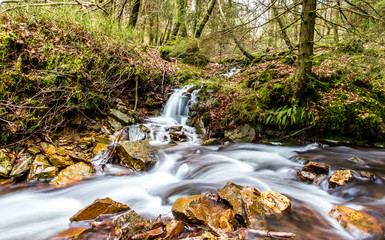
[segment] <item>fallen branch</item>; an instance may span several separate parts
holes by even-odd
[[[306,127],[298,131],[283,137],[277,140],[278,141],[280,141],[287,138],[292,137],[306,130],[310,129],[314,127],[313,125]]]
[[[254,236],[252,237],[263,237],[280,238],[294,238],[296,235],[294,233],[286,232],[276,232],[265,230],[248,229],[244,230],[244,229],[240,231],[241,236],[242,235],[244,234],[246,235],[250,234]]]

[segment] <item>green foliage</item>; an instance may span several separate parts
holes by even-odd
[[[279,108],[275,111],[269,114],[265,119],[265,124],[267,125],[271,125],[271,124],[279,126],[281,128],[286,128],[290,126],[296,126],[294,125],[301,126],[306,125],[306,123],[311,123],[315,126],[315,118],[314,114],[310,111],[306,110],[304,107],[300,107],[297,105],[290,106],[286,105],[284,106]]]

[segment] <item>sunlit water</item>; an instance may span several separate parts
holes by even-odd
[[[140,214],[148,218],[156,217],[160,214],[172,217],[171,210],[172,205],[177,198],[201,193],[216,192],[229,181],[239,184],[255,186],[261,192],[270,189],[288,196],[292,202],[292,214],[279,222],[272,230],[293,232],[297,234],[297,239],[354,239],[326,215],[335,204],[353,207],[358,210],[365,208],[375,215],[384,227],[385,192],[383,180],[385,166],[385,151],[376,149],[355,149],[347,147],[331,147],[315,144],[298,147],[290,147],[259,144],[232,144],[225,147],[217,146],[203,147],[198,144],[199,138],[192,129],[190,142],[167,148],[161,146],[167,141],[167,127],[185,123],[182,117],[174,117],[183,115],[187,117],[184,108],[176,113],[164,114],[161,118],[152,119],[146,125],[155,124],[151,130],[151,138],[162,132],[166,138],[152,140],[159,161],[149,172],[126,176],[114,176],[107,174],[97,174],[94,178],[64,189],[50,190],[29,189],[8,193],[0,196],[0,211],[2,218],[0,222],[0,239],[48,239],[69,227],[69,220],[76,212],[96,199],[108,197],[128,205]],[[378,176],[375,181],[360,179],[349,185],[332,190],[327,188],[327,182],[317,185],[300,182],[296,176],[296,170],[302,168],[305,160],[327,161],[334,169],[349,168],[358,171],[363,169],[374,173]],[[361,157],[365,162],[355,163],[347,160],[355,155]],[[106,172],[122,171],[120,167],[109,165]],[[175,94],[180,94],[179,98],[183,98],[183,90]]]

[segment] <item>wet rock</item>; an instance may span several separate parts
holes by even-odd
[[[117,131],[122,129],[123,127],[123,125],[119,122],[113,118],[111,117],[107,117],[107,120],[111,127],[112,127],[113,131]],[[107,132],[109,132],[108,129]]]
[[[169,131],[170,137],[173,141],[178,142],[183,142],[187,141],[188,138],[187,135],[184,134],[184,132],[180,133],[180,132],[171,131],[170,132]]]
[[[318,173],[325,173],[327,174],[329,172],[330,166],[327,164],[323,162],[314,162],[312,161],[308,163],[303,167],[303,171]]]
[[[61,168],[69,166],[74,164],[70,156],[67,155],[65,149],[62,147],[56,147],[52,145],[49,145],[45,150],[47,158],[52,165],[58,168]]]
[[[94,143],[95,142],[95,138],[92,136],[87,136],[89,137],[85,137],[79,140],[80,145],[79,146],[83,149],[87,149],[91,147]]]
[[[182,198],[177,199],[172,208],[172,213],[175,219],[188,223],[195,224],[207,227],[214,232],[219,233],[220,231],[220,218],[224,213],[227,209],[222,208],[218,205],[215,205],[214,201],[209,200],[206,195],[193,195],[193,196]]]
[[[302,180],[305,181],[312,182],[316,179],[317,175],[315,173],[306,171],[297,171],[297,177]]]
[[[184,224],[181,222],[177,221],[174,221],[167,223],[166,228],[166,236],[162,239],[164,240],[168,240],[175,239],[184,232]]]
[[[85,228],[72,228],[67,230],[66,230],[59,234],[54,237],[53,239],[65,239],[74,238],[80,235],[89,229]]]
[[[237,225],[235,217],[235,214],[233,210],[231,209],[227,209],[222,215],[220,218],[220,228],[226,231],[231,232],[235,230],[235,226]]]
[[[136,124],[137,122],[137,120],[133,117],[116,109],[110,109],[109,113],[111,117],[115,118],[117,120],[121,123],[127,125],[132,124]]]
[[[33,155],[36,155],[40,153],[41,151],[41,149],[37,146],[32,146],[34,147],[30,147],[27,149],[27,153],[28,152]]]
[[[147,224],[145,220],[138,214],[133,210],[130,210],[121,214],[120,214],[114,218],[112,222],[114,227],[123,229],[127,235],[132,235],[136,233],[138,231],[143,229],[144,225],[146,225]]]
[[[225,133],[225,139],[234,142],[253,142],[256,138],[256,133],[254,128],[247,124],[244,125],[233,130],[227,131]]]
[[[207,140],[202,143],[201,142],[201,146],[208,146],[217,145],[221,145],[221,141],[219,139],[215,138],[211,138]]]
[[[81,151],[67,151],[68,156],[69,156],[73,159],[77,161],[79,161],[90,162],[91,158],[90,154],[85,153],[87,152]]]
[[[152,165],[156,163],[155,155],[151,146],[148,140],[140,140],[142,141],[126,142],[122,142],[116,147],[117,154],[121,161],[121,163],[132,169],[136,171],[140,171],[148,169]]]
[[[17,178],[22,176],[30,170],[30,165],[31,165],[33,160],[33,156],[31,154],[27,153],[23,153],[20,158],[14,166],[10,174],[10,177],[14,177]]]
[[[183,128],[183,126],[171,126],[171,130],[176,131],[181,131]]]
[[[318,186],[325,182],[327,183],[328,179],[328,175],[324,174],[319,174],[321,175],[317,175],[317,176],[313,182],[314,184]]]
[[[368,214],[364,212],[355,210],[347,207],[335,205],[329,213],[329,216],[334,219],[348,232],[356,239],[382,239],[383,235],[381,225],[377,221],[377,220]]]
[[[0,177],[8,177],[8,174],[12,171],[14,160],[14,159],[7,156],[4,152],[0,150]]]
[[[151,240],[158,239],[165,233],[163,229],[161,228],[156,228],[156,229],[145,231],[147,232],[137,234],[132,237],[133,240],[135,239],[146,240]]]
[[[95,156],[101,152],[103,151],[107,151],[108,149],[109,144],[103,143],[97,143],[93,150],[93,156]]]
[[[266,224],[264,211],[260,202],[260,192],[253,187],[249,186],[244,186],[241,191],[241,195],[242,199],[247,216],[247,223],[248,227],[255,228],[265,228]]]
[[[218,193],[218,196],[222,199],[226,201],[231,206],[235,213],[243,222],[246,222],[247,218],[246,212],[244,208],[243,207],[243,203],[241,195],[242,186],[235,184],[231,182],[228,182],[225,187],[221,189]]]
[[[361,177],[370,181],[376,181],[377,179],[376,175],[374,173],[366,171],[359,171],[358,173],[360,176]]]
[[[355,163],[361,164],[365,164],[365,161],[359,157],[355,156],[348,159],[348,160]]]
[[[94,169],[88,165],[83,162],[78,163],[70,166],[62,170],[50,183],[50,185],[57,186],[62,186],[76,182],[84,179],[85,178],[92,176]]]
[[[290,212],[291,210],[291,201],[285,196],[279,193],[269,190],[262,193],[260,199],[262,205],[266,215],[278,215],[283,213],[284,212]]]
[[[113,214],[125,211],[130,209],[127,205],[114,201],[110,198],[106,198],[102,199],[98,199],[96,200],[91,204],[87,206],[81,210],[72,217],[70,218],[71,222],[76,221],[92,220],[102,214]]]
[[[27,177],[27,181],[40,180],[48,180],[54,178],[58,173],[58,168],[54,166],[52,166],[44,155],[40,154],[35,157],[35,158],[31,166]]]
[[[338,185],[340,186],[344,185],[353,178],[353,176],[351,170],[337,170],[336,173],[335,173],[330,177],[329,182],[329,187],[334,187]]]

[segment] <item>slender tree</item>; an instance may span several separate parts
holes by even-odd
[[[138,18],[140,7],[141,0],[133,0],[133,3],[129,20],[129,24],[128,24],[130,28],[134,29],[136,26]]]
[[[210,18],[211,15],[213,11],[216,4],[217,0],[211,0],[208,7],[206,12],[203,17],[201,22],[199,23],[196,31],[194,35],[196,39],[197,38],[200,38],[201,35],[205,26]]]
[[[176,19],[175,23],[174,28],[172,31],[172,35],[175,37],[178,33],[181,27],[185,27],[184,20],[185,20],[186,6],[186,0],[177,0],[176,3],[177,7],[176,14]]]

